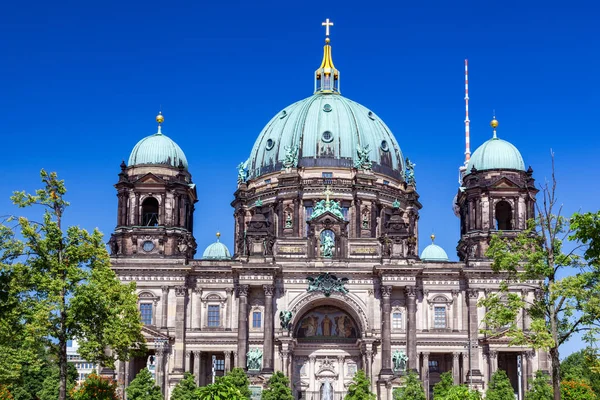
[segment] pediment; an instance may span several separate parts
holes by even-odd
[[[518,189],[520,188],[518,184],[506,177],[503,177],[493,183],[490,187],[496,189]]]
[[[136,181],[136,184],[165,184],[166,182],[161,178],[157,176],[152,173],[148,173],[140,178]]]
[[[153,339],[160,339],[168,341],[170,340],[170,337],[161,332],[160,331],[160,330],[152,326],[144,325],[141,330],[142,334],[147,338]]]
[[[315,224],[324,224],[326,225],[331,224],[336,222],[341,223],[348,223],[342,218],[329,211],[325,211],[320,215],[311,220],[310,223]]]

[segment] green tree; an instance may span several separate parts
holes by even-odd
[[[584,349],[570,355],[561,362],[561,380],[570,380],[574,381],[581,380],[589,384],[597,395],[600,395],[600,372],[593,367],[598,363],[595,352]]]
[[[155,382],[147,368],[143,368],[136,376],[126,389],[127,399],[130,400],[163,400],[160,388]]]
[[[354,376],[352,382],[344,399],[347,400],[375,400],[376,397],[374,393],[371,392],[371,385],[369,380],[363,370],[359,370]]]
[[[405,386],[401,387],[395,389],[393,393],[393,400],[426,400],[425,392],[421,383],[417,376],[415,372],[411,372],[406,376]]]
[[[561,381],[561,392],[563,400],[598,400],[592,389],[588,384],[582,381],[567,381]]]
[[[6,385],[0,385],[0,400],[13,400],[13,397],[9,389]]]
[[[543,371],[539,370],[536,373],[535,378],[531,382],[531,388],[525,395],[525,400],[553,400],[553,393],[552,388],[548,381],[548,377]]]
[[[232,386],[229,382],[222,380],[217,380],[214,384],[210,384],[206,386],[202,387],[197,390],[198,398],[201,400],[245,400],[245,398],[236,387]]]
[[[234,368],[229,372],[221,379],[228,383],[229,385],[234,387],[238,389],[243,397],[247,399],[251,399],[251,392],[249,386],[250,382],[246,374],[243,369],[238,367],[239,368]]]
[[[548,182],[542,188],[543,197],[536,202],[537,217],[529,222],[526,230],[512,238],[493,236],[486,254],[493,259],[492,270],[504,274],[505,278],[499,292],[488,296],[480,301],[480,305],[487,308],[483,323],[488,327],[482,331],[490,338],[507,337],[512,345],[521,345],[549,351],[552,364],[552,381],[555,400],[560,400],[560,367],[559,346],[577,333],[583,333],[588,340],[595,340],[600,324],[600,265],[597,261],[596,249],[600,245],[586,228],[594,222],[593,218],[575,218],[571,221],[560,214],[562,209],[556,198],[556,180],[553,172],[551,186]],[[575,244],[573,250],[566,253],[563,249],[564,240],[568,238],[581,241],[584,246],[588,237],[586,257],[587,261],[576,254],[581,247]],[[508,289],[515,284],[531,288],[535,294],[532,299],[522,297],[520,293]],[[521,318],[523,308],[531,319],[530,329],[524,330]]]
[[[457,385],[450,387],[444,397],[440,397],[441,400],[481,400],[481,396],[479,392],[475,390],[470,390],[467,386],[463,385]],[[434,400],[438,400],[438,398],[434,396]]]
[[[514,394],[514,390],[506,373],[504,370],[497,370],[492,376],[489,383],[485,399],[488,400],[514,400],[515,396]]]
[[[171,400],[195,400],[199,399],[197,391],[198,388],[195,382],[194,377],[192,374],[186,372],[183,379],[175,386],[171,395]]]
[[[60,369],[55,366],[50,370],[50,374],[43,380],[41,390],[37,393],[37,397],[40,400],[55,400],[59,397],[60,381]],[[76,368],[73,363],[68,363],[67,368],[67,399],[71,398],[69,394],[76,384],[78,379],[78,373]]]
[[[119,400],[118,391],[118,383],[110,378],[102,377],[94,373],[88,375],[82,385],[74,389],[71,396],[73,400]]]
[[[262,396],[262,400],[293,400],[293,396],[290,387],[290,383],[288,379],[281,371],[278,371],[273,374],[269,380],[267,385],[267,389],[263,391]]]
[[[442,400],[446,399],[446,397],[449,391],[454,385],[454,383],[451,371],[440,374],[440,381],[434,385],[433,389],[434,399],[437,400],[439,399]]]
[[[7,360],[0,356],[0,372],[10,368],[19,357],[25,357],[41,345],[45,346],[51,354],[56,356],[59,369],[59,394],[54,399],[65,400],[67,396],[67,341],[76,338],[80,340],[79,352],[84,359],[113,367],[115,359],[127,360],[133,349],[143,347],[142,327],[138,310],[134,284],[122,285],[110,267],[109,257],[100,232],[95,229],[91,234],[76,226],[63,228],[63,216],[69,204],[64,198],[66,189],[63,181],[58,179],[56,173],[48,173],[42,169],[41,176],[43,187],[32,194],[16,191],[10,199],[20,208],[36,205],[42,206],[45,210],[40,222],[21,217],[5,221],[0,229],[0,235],[4,241],[0,249],[0,258],[3,278],[8,297],[19,299],[18,304],[9,304],[10,314],[0,316],[0,335],[11,335],[5,329],[7,321],[14,324],[18,339],[22,341],[16,351],[17,355],[22,351],[25,356],[15,356],[14,348],[9,348]],[[8,348],[2,344],[15,337],[1,337],[0,342],[0,352]],[[8,226],[16,221],[16,226]]]

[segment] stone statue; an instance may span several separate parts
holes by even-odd
[[[119,247],[118,243],[114,234],[111,234],[111,236],[108,242],[109,247],[110,245],[111,255],[117,255],[119,252]]]
[[[354,164],[354,167],[360,170],[370,171],[372,168],[372,163],[370,160],[369,155],[370,149],[368,144],[363,148],[359,145],[357,145],[357,159]]]
[[[340,203],[334,200],[330,200],[328,203],[326,200],[321,200],[314,205],[313,211],[310,217],[311,220],[319,216],[327,211],[331,212],[335,216],[342,220],[344,220],[342,209]]]
[[[405,160],[405,176],[404,176],[406,184],[416,186],[416,182],[414,172],[414,168],[416,164],[411,162],[408,157]]]
[[[289,331],[291,328],[291,322],[293,314],[292,311],[288,311],[282,310],[280,313],[280,323],[281,329],[284,329]]]
[[[324,380],[326,381],[322,384],[321,395],[321,400],[333,400],[333,392],[331,384],[329,380]]]
[[[332,237],[328,235],[323,235],[325,236],[322,236],[321,244],[320,248],[322,257],[328,258],[332,258],[333,256],[334,249],[335,245],[334,241]]]
[[[250,349],[248,353],[247,354],[247,367],[248,371],[260,371],[262,366],[262,357],[263,355],[261,350],[257,348],[253,348],[255,349]]]
[[[292,228],[293,226],[293,224],[292,213],[288,211],[289,212],[286,212],[285,228]]]
[[[285,157],[283,163],[283,169],[287,170],[288,171],[292,168],[296,168],[298,164],[298,149],[299,151],[298,145],[294,145],[290,146],[285,146],[284,149],[286,153],[285,152]]]
[[[362,224],[362,228],[365,229],[369,229],[369,224],[367,212],[363,214]]]
[[[347,294],[348,290],[343,286],[348,282],[348,278],[337,278],[337,276],[327,273],[323,273],[315,278],[311,277],[307,277],[308,285],[307,292],[322,291],[326,297],[330,296],[332,292],[339,292],[343,294]]]
[[[248,178],[248,174],[247,165],[248,161],[244,162],[242,162],[238,165],[237,170],[238,168],[238,184],[241,184],[246,182]]]
[[[393,369],[394,372],[402,372],[406,370],[406,366],[408,359],[407,355],[402,351],[397,350],[393,353],[392,357]]]

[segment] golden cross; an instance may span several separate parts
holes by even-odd
[[[328,17],[325,22],[321,23],[323,24],[321,25],[326,27],[326,36],[328,36],[330,35],[329,28],[334,25],[332,21],[331,23]]]
[[[326,186],[326,191],[325,189],[324,193],[326,196],[326,202],[327,204],[331,201],[330,200],[329,196],[335,193],[330,190],[330,185]]]

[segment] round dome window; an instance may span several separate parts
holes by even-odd
[[[389,146],[387,141],[385,140],[382,141],[380,146],[382,150],[387,152],[388,150],[389,152]]]
[[[375,114],[371,111],[368,112],[368,116],[371,120],[375,120]]]
[[[275,141],[272,139],[268,139],[266,143],[266,148],[267,150],[271,150],[274,146],[275,145]]]
[[[333,109],[332,108],[330,104],[325,104],[323,108],[323,111],[325,112],[329,112]]]
[[[287,112],[284,110],[282,111],[281,111],[280,115],[280,119],[282,119],[286,117],[287,116]]]
[[[333,139],[333,135],[330,131],[326,131],[322,133],[322,141],[328,143],[332,141]]]

